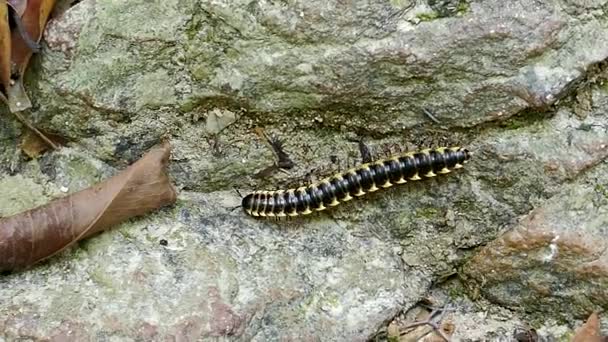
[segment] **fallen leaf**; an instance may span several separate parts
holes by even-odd
[[[48,144],[41,139],[34,133],[30,131],[26,131],[23,136],[21,142],[21,149],[28,157],[33,159],[39,157],[42,153],[48,149]]]
[[[9,109],[17,118],[51,147],[56,149],[57,145],[37,129],[24,117],[17,113],[31,107],[31,102],[23,85],[23,76],[33,52],[33,45],[37,46],[49,16],[55,4],[55,0],[7,0],[0,0],[0,99],[8,105]]]
[[[41,138],[41,134],[45,136],[50,141],[57,146],[66,144],[67,140],[59,135],[47,133],[42,133],[38,134],[33,130],[27,130],[24,134],[21,139],[21,150],[30,158],[34,159],[39,157],[43,153],[53,146],[48,141]]]
[[[389,341],[392,340],[396,340],[399,338],[400,334],[399,326],[396,322],[392,322],[388,325],[387,330],[387,337]]]
[[[580,328],[576,330],[576,334],[573,338],[572,342],[601,342],[605,339],[601,336],[600,327],[600,321],[597,312],[595,312],[590,315],[585,324],[583,324]]]
[[[23,76],[33,52],[25,37],[18,29],[11,32],[11,59],[12,63],[11,78],[11,86],[8,90],[8,104],[11,112],[22,111],[31,107],[31,103],[27,95],[23,86]],[[50,14],[55,4],[55,0],[28,0],[21,19],[25,33],[36,42],[40,41],[43,32]]]
[[[7,102],[8,91],[10,87],[11,63],[11,34],[8,15],[8,6],[0,0],[0,83],[2,87],[1,92],[1,101]]]
[[[446,336],[452,336],[454,333],[456,329],[456,325],[451,321],[446,321],[441,323],[441,329]]]
[[[27,6],[27,0],[8,0],[8,4],[14,9],[19,16],[23,16]]]
[[[34,264],[62,251],[77,241],[88,237],[132,217],[139,216],[158,208],[173,203],[176,199],[176,193],[166,172],[170,151],[170,144],[166,143],[149,152],[138,161],[119,174],[94,186],[53,201],[43,206],[12,216],[0,219],[0,271],[9,271],[23,268]]]
[[[26,34],[35,42],[39,42],[47,22],[55,4],[56,0],[28,0],[26,4],[25,10],[21,16],[21,21]],[[33,53],[26,40],[18,30],[13,30],[11,39],[12,43],[12,60],[16,67],[16,71],[22,76]]]

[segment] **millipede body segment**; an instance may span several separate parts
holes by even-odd
[[[257,217],[278,217],[306,215],[316,211],[321,211],[360,196],[385,188],[411,181],[434,177],[439,174],[446,174],[455,169],[461,168],[471,157],[470,151],[460,147],[442,147],[438,148],[406,153],[364,164],[342,173],[337,174],[306,186],[285,190],[263,191],[254,191],[243,198],[242,203],[243,210],[249,215]]]

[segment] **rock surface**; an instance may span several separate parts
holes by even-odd
[[[54,338],[68,331],[88,339],[124,338],[194,340],[200,337],[237,336],[244,340],[303,339],[318,337],[319,330],[328,338],[337,339],[370,335],[386,317],[391,317],[405,298],[420,296],[422,288],[404,288],[401,263],[388,242],[372,237],[357,237],[346,225],[327,220],[312,229],[281,229],[275,223],[257,224],[237,212],[227,215],[224,201],[235,196],[218,193],[204,196],[185,193],[178,207],[122,227],[113,234],[103,234],[90,240],[61,259],[44,266],[2,279],[1,301],[5,304],[0,311],[0,330],[9,341],[17,337]],[[23,292],[18,283],[27,284],[29,291]]]
[[[528,307],[545,315],[574,302],[573,319],[596,307],[608,308],[607,300],[585,301],[582,290],[596,290],[606,281],[599,246],[606,241],[597,225],[603,222],[605,206],[596,187],[606,182],[608,92],[604,66],[596,64],[608,57],[608,29],[604,25],[608,1],[505,2],[496,0],[470,3],[463,1],[312,1],[274,2],[169,0],[151,1],[84,0],[48,24],[44,53],[32,64],[27,85],[36,109],[29,115],[40,127],[69,139],[70,146],[32,161],[15,158],[20,128],[6,115],[0,123],[1,192],[0,214],[7,215],[96,182],[128,164],[165,136],[173,143],[172,175],[181,192],[177,205],[85,241],[77,247],[29,270],[0,277],[0,340],[21,338],[71,340],[197,340],[228,336],[241,340],[365,340],[402,310],[415,305],[435,283],[459,271],[466,261],[465,273],[474,285],[497,258],[474,257],[477,248],[504,234],[523,234],[517,219],[529,214],[528,232],[540,232],[530,258],[507,254],[511,259],[522,261],[480,288],[488,298],[512,307],[528,301],[545,288],[546,299]],[[446,137],[475,151],[474,160],[462,171],[436,180],[405,185],[306,220],[275,223],[250,219],[232,208],[240,203],[233,187],[245,190],[294,182],[314,169],[330,166],[333,155],[343,167],[356,149],[352,136],[377,146]],[[540,259],[557,234],[557,250],[572,250],[563,237],[573,232],[566,219],[589,211],[600,216],[576,223],[598,237],[598,246],[586,246],[552,261],[564,269],[578,260],[599,260],[586,279],[574,270],[561,274],[576,283],[571,290],[552,288],[551,272]],[[296,165],[289,175],[279,172],[259,178],[253,176],[274,162],[272,153],[254,131],[256,125],[283,139]],[[542,272],[544,288],[519,284],[520,294],[509,293],[507,288],[525,272]],[[532,219],[533,213],[555,213],[560,221]],[[422,113],[427,106],[441,122],[436,125]],[[593,205],[567,206],[587,198],[596,200]],[[490,244],[499,249],[504,237]],[[480,256],[495,253],[483,248]]]
[[[255,124],[283,134],[286,141],[295,143],[306,164],[332,153],[326,144],[346,145],[340,133],[357,133],[399,137],[405,132],[418,135],[417,125],[428,123],[422,108],[430,108],[445,127],[466,127],[507,118],[527,108],[546,108],[570,90],[590,66],[608,57],[608,29],[602,23],[603,4],[522,1],[507,5],[498,0],[470,3],[464,1],[432,2],[433,6],[406,1],[311,2],[179,1],[155,1],[139,0],[120,3],[104,0],[83,1],[49,24],[46,34],[47,49],[28,86],[38,109],[35,114],[41,126],[76,141],[100,159],[114,163],[133,160],[162,136],[175,136],[179,181],[195,191],[226,190],[226,180],[233,179],[233,185],[247,182],[253,168],[259,170],[272,155],[260,153],[260,146],[250,128]],[[238,119],[220,134],[208,134],[206,121],[211,113],[220,110]],[[303,148],[301,141],[307,141],[314,154]]]
[[[400,314],[384,329],[380,330],[376,337],[381,338],[386,337],[401,342],[431,342],[444,341],[433,327],[429,325],[420,325],[413,327],[414,323],[424,322],[434,310],[431,320],[453,341],[469,342],[478,341],[571,341],[576,330],[547,316],[542,322],[532,323],[526,319],[525,315],[515,313],[511,310],[496,305],[482,299],[472,300],[460,297],[454,299],[452,292],[461,290],[462,285],[456,279],[452,279],[435,288],[426,295],[424,302],[407,311]],[[582,327],[583,321],[577,321],[573,326]]]
[[[608,163],[603,165],[573,184],[567,186],[557,195],[527,215],[517,227],[485,247],[469,261],[463,273],[474,279],[485,297],[508,307],[544,312],[555,317],[570,319],[574,317],[584,318],[591,312],[608,307],[608,242],[606,238],[608,231]]]

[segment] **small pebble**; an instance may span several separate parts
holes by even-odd
[[[162,239],[159,241],[160,245],[165,246],[169,245],[168,244],[168,241],[166,239]]]

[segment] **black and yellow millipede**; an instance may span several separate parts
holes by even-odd
[[[367,163],[305,186],[285,190],[263,191],[255,191],[242,198],[242,209],[249,215],[256,217],[279,217],[308,215],[316,211],[321,211],[383,188],[388,188],[396,184],[401,184],[412,181],[435,177],[436,175],[449,173],[453,170],[461,168],[470,159],[471,154],[467,149],[459,147],[442,147],[438,148],[405,153]]]

